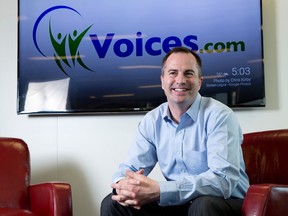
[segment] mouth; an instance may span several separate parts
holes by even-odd
[[[182,88],[172,88],[173,91],[178,92],[185,92],[189,90],[190,89]]]

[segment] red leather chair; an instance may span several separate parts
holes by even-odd
[[[0,215],[3,216],[60,216],[72,216],[72,203],[71,188],[70,184],[63,182],[51,182],[34,185],[30,185],[30,159],[29,150],[26,143],[22,140],[17,138],[0,138]]]
[[[288,129],[281,130],[276,130],[257,132],[244,134],[244,141],[242,146],[246,167],[246,171],[249,177],[251,186],[249,188],[245,197],[242,209],[242,215],[247,216],[281,216],[288,215]]]

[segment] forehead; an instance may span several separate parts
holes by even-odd
[[[186,68],[191,69],[195,69],[197,65],[197,62],[195,57],[190,53],[184,53],[181,52],[177,53],[173,53],[168,57],[164,66],[166,68],[171,68],[171,67],[175,69]]]

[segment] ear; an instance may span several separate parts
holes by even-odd
[[[200,90],[202,85],[203,79],[203,77],[199,78],[198,85],[199,83],[199,89],[197,90]]]
[[[164,90],[163,84],[164,80],[164,79],[163,75],[160,75],[161,84],[161,88]]]

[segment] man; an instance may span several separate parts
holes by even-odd
[[[139,125],[135,143],[131,149],[125,162],[119,166],[119,170],[113,177],[113,193],[109,195],[101,202],[101,216],[133,215],[150,216],[194,216],[204,215],[210,216],[241,215],[241,209],[244,197],[249,186],[248,178],[245,172],[245,168],[241,146],[243,137],[241,129],[232,110],[223,104],[211,98],[202,97],[199,93],[203,78],[201,72],[202,63],[200,57],[195,53],[183,47],[173,48],[163,59],[161,78],[162,88],[167,96],[167,102],[147,113]],[[147,176],[158,162],[166,181],[157,182]]]

